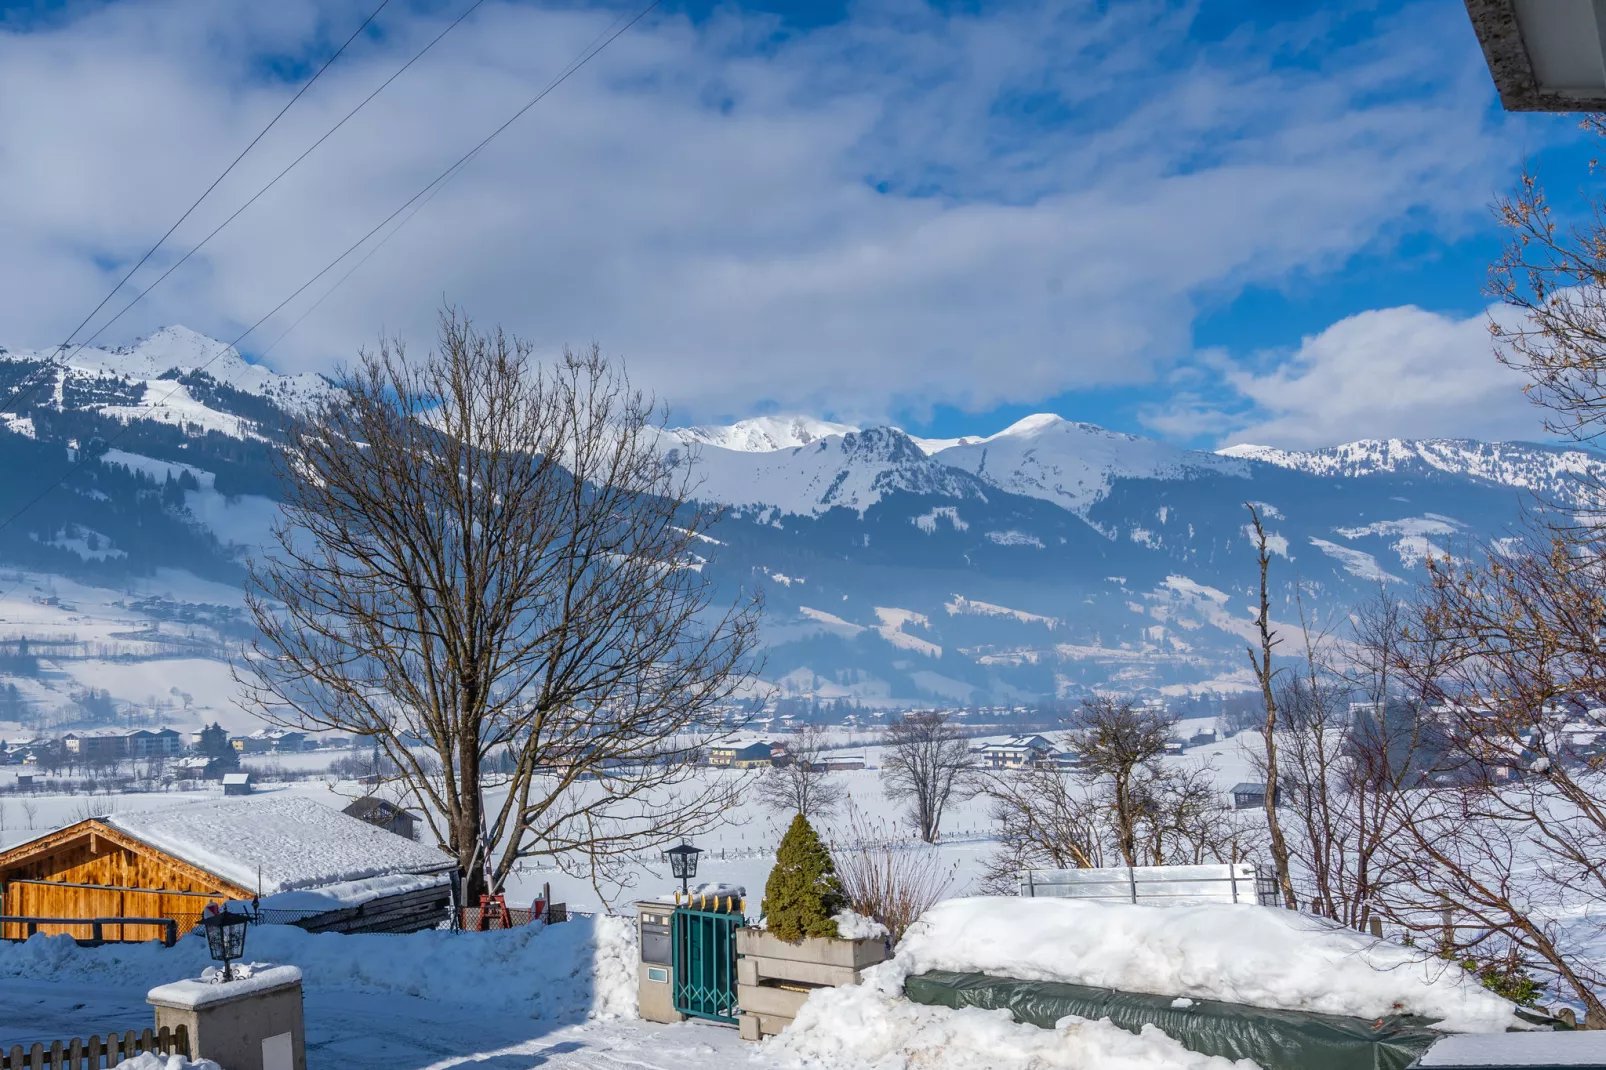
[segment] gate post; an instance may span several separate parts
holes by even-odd
[[[662,1023],[678,1023],[686,1017],[675,1009],[674,991],[675,973],[671,917],[674,909],[669,905],[655,900],[637,901],[638,941],[640,952],[638,967],[638,1013],[643,1020]]]

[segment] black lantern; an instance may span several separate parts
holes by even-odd
[[[689,896],[688,884],[690,879],[696,875],[700,850],[686,843],[682,843],[668,851],[673,876],[682,880],[684,892]]]
[[[202,920],[210,954],[213,959],[223,962],[223,981],[233,980],[230,962],[243,957],[246,929],[250,919],[244,913],[232,913],[227,910],[206,915]]]

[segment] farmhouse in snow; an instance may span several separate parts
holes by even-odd
[[[1016,735],[1002,742],[983,745],[976,750],[979,762],[984,768],[1002,770],[1018,770],[1052,762],[1058,756],[1058,752],[1050,741],[1041,735]]]
[[[286,795],[218,799],[88,819],[0,852],[0,902],[5,916],[78,919],[129,917],[174,919],[182,933],[197,923],[209,904],[256,899],[272,918],[315,931],[413,931],[433,927],[449,916],[451,857],[432,847],[403,840],[390,832],[308,799]],[[103,925],[104,939],[155,939],[162,934],[158,925]],[[87,926],[37,924],[37,931],[89,936]],[[0,926],[0,938],[24,937],[27,923],[8,922]]]

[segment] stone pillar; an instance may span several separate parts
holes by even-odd
[[[192,1059],[210,1059],[230,1070],[305,1070],[305,1048],[301,970],[294,966],[253,966],[250,976],[222,983],[183,979],[149,990],[146,1001],[154,1007],[156,1028],[184,1026],[188,1029]]]
[[[682,1022],[686,1017],[674,1009],[673,998],[673,960],[671,950],[670,918],[675,906],[656,900],[637,901],[640,960],[638,964],[638,1013],[643,1020],[662,1023]]]

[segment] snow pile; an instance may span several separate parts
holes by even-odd
[[[890,935],[886,926],[873,918],[858,914],[850,909],[845,909],[832,917],[837,925],[839,938],[853,940],[879,938],[884,938]]]
[[[1498,1032],[1521,1024],[1511,1003],[1491,993],[1455,965],[1295,912],[1220,903],[1164,908],[1045,898],[967,898],[941,902],[912,927],[899,946],[892,964],[900,977],[936,970],[984,973],[1028,980],[1049,980],[1136,992],[1208,999],[1271,1008],[1373,1018],[1404,1012],[1440,1020],[1440,1028],[1461,1032]]]
[[[1018,1070],[1073,1068],[1089,1070],[1256,1070],[1255,1063],[1193,1053],[1151,1025],[1137,1036],[1108,1022],[1066,1017],[1052,1031],[1013,1022],[1008,1010],[952,1009],[915,1005],[901,998],[903,974],[893,962],[866,971],[864,985],[822,989],[811,994],[790,1029],[765,1043],[765,1051],[792,1065],[823,1068],[860,1067],[875,1070]]]
[[[103,820],[112,827],[246,889],[258,890],[266,895],[388,875],[438,872],[455,867],[454,860],[435,848],[419,844],[305,798],[289,795],[224,798],[156,809],[116,813]]]
[[[150,1052],[144,1052],[117,1065],[124,1070],[222,1070],[218,1063],[205,1059],[192,1061],[179,1053],[165,1056]]]
[[[348,991],[423,998],[453,1003],[471,1000],[489,1013],[509,1013],[565,1021],[636,1016],[636,930],[631,918],[598,916],[547,926],[527,926],[483,933],[422,932],[411,934],[311,934],[291,926],[252,926],[248,931],[246,952],[254,958],[300,967],[309,999],[321,991]],[[80,948],[71,937],[39,935],[21,943],[0,943],[0,977],[47,977],[56,982],[147,988],[157,981],[197,976],[213,964],[202,936],[184,935],[171,950],[155,942]]]
[[[216,969],[205,970],[199,980],[185,979],[157,986],[148,991],[148,1001],[161,1006],[193,1009],[255,993],[273,990],[303,981],[303,973],[298,967],[271,963],[253,963],[242,972],[234,975],[232,980],[225,982],[221,971]]]

